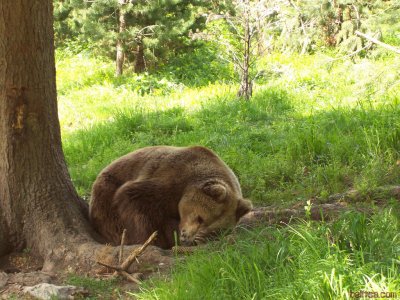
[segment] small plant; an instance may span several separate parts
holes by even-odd
[[[306,205],[304,207],[305,211],[305,215],[308,220],[311,220],[311,212],[312,204],[310,199],[306,201]]]

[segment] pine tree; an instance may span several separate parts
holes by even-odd
[[[269,22],[274,19],[276,12],[274,8],[269,8],[265,1],[255,0],[229,0],[218,3],[214,8],[214,12],[210,12],[207,19],[208,26],[207,31],[194,34],[194,38],[207,40],[213,43],[220,44],[225,59],[232,63],[239,78],[240,82],[240,87],[237,96],[249,100],[252,95],[252,89],[254,80],[257,76],[256,71],[256,64],[258,56],[263,54],[266,49],[265,36],[264,34]]]
[[[62,40],[74,36],[83,43],[88,43],[92,49],[103,55],[114,57],[117,51],[117,74],[122,74],[122,61],[134,62],[134,71],[140,73],[157,64],[158,61],[167,58],[188,41],[188,34],[190,30],[195,30],[196,26],[201,26],[201,9],[211,4],[206,0],[161,0],[157,1],[109,0],[96,0],[91,2],[77,3],[73,0],[69,0],[62,4],[58,4],[56,8],[56,27],[57,37]]]

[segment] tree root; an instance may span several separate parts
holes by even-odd
[[[241,219],[236,227],[254,227],[263,225],[282,224],[288,224],[292,219],[301,218],[308,218],[316,221],[329,220],[338,216],[342,212],[352,210],[346,203],[328,203],[324,204],[311,205],[308,217],[306,211],[305,207],[288,209],[278,209],[267,207],[259,207],[255,208]]]
[[[334,194],[326,198],[318,198],[310,199],[310,209],[308,215],[305,207],[306,203],[302,202],[289,209],[278,209],[270,207],[256,207],[239,221],[237,227],[253,227],[263,225],[282,224],[286,224],[292,220],[298,218],[302,219],[307,218],[311,220],[320,221],[324,220],[326,221],[337,218],[340,213],[347,211],[354,210],[366,213],[372,213],[371,202],[378,206],[384,206],[388,204],[388,199],[393,199],[400,200],[400,186],[396,185],[390,185],[388,186],[382,186],[372,190],[365,192],[354,190],[350,190],[343,193]],[[363,203],[369,205],[362,205]]]
[[[385,186],[381,186],[371,190],[365,192],[356,190],[353,189],[343,193],[333,194],[326,198],[316,198],[317,201],[330,203],[335,202],[344,202],[353,203],[370,201],[374,201],[378,205],[383,205],[388,202],[386,201],[391,198],[395,199],[400,200],[400,185],[387,185]]]

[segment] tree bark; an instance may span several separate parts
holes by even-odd
[[[121,36],[117,39],[116,52],[116,76],[119,76],[123,74],[123,66],[125,58],[124,46],[124,42],[122,37]],[[119,6],[120,4],[119,17],[119,32],[120,36],[125,30],[126,26],[125,14],[122,6],[126,4],[126,0],[118,0]]]
[[[6,225],[6,224],[2,218],[2,216],[0,213],[0,257],[10,251],[11,247],[8,241],[9,241],[8,234],[8,229]]]
[[[134,71],[136,73],[141,73],[145,71],[146,69],[144,54],[144,46],[142,41],[140,40],[137,45],[137,49],[136,53]]]
[[[51,0],[42,2],[17,0],[0,3],[0,36],[2,41],[0,51],[1,66],[0,85],[0,199],[1,219],[9,231],[5,233],[10,237],[9,243],[15,251],[27,247],[32,248],[43,254],[64,228],[75,229],[82,229],[86,227],[83,211],[79,207],[80,200],[75,191],[69,176],[62,151],[56,99],[55,71]]]

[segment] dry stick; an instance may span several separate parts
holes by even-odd
[[[116,266],[114,266],[97,261],[97,263],[105,267],[115,270],[115,272],[119,275],[123,276],[124,277],[128,280],[133,282],[137,284],[141,284],[141,282],[136,278],[132,275],[127,272],[120,267]]]
[[[126,234],[127,231],[128,230],[124,229],[122,234],[121,241],[119,256],[119,264],[123,263],[122,262],[123,255],[124,253],[124,249]]]
[[[125,271],[120,271],[119,274],[120,274],[126,278],[127,279],[139,285],[141,284],[141,281],[139,280],[135,277],[134,276],[135,274],[132,275]],[[140,273],[139,275],[141,275]]]
[[[121,265],[122,270],[126,271],[137,257],[140,256],[145,249],[157,236],[157,231],[155,231],[148,239],[143,245],[138,248],[135,249]]]
[[[101,265],[114,270],[120,275],[121,275],[127,279],[138,284],[142,283],[141,282],[133,276],[127,272],[128,269],[133,262],[137,257],[141,255],[148,245],[155,239],[157,235],[157,231],[152,234],[144,244],[138,248],[134,249],[132,252],[124,262],[119,266],[112,266],[99,261],[96,262]]]
[[[122,268],[118,266],[114,266],[98,261],[96,261],[98,264],[110,269],[112,269],[119,272],[120,271],[122,271]]]
[[[355,30],[355,34],[364,38],[387,49],[395,52],[399,54],[400,54],[400,49],[397,48],[390,45],[384,43],[380,41],[361,32],[357,30],[356,32]]]

